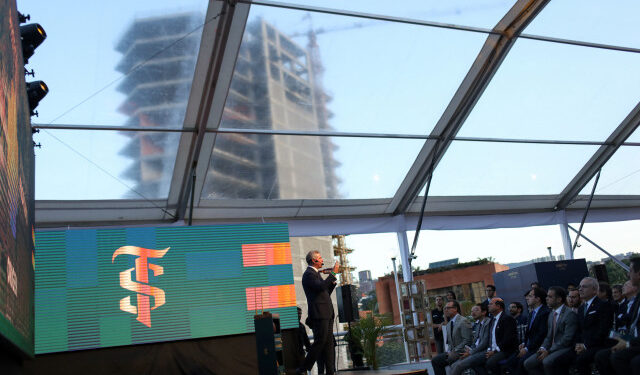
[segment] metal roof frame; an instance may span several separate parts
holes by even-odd
[[[192,86],[182,129],[161,131],[182,131],[169,194],[167,200],[36,201],[36,222],[38,227],[92,226],[103,225],[184,225],[184,220],[190,213],[188,209],[191,191],[195,191],[193,217],[196,223],[258,221],[328,221],[344,220],[354,223],[364,220],[384,220],[414,216],[420,213],[423,197],[417,197],[429,177],[428,167],[435,156],[437,163],[445,153],[434,153],[435,142],[442,142],[444,152],[453,140],[466,141],[456,135],[518,37],[636,53],[640,50],[527,35],[521,33],[549,0],[519,0],[492,30],[381,16],[270,2],[211,0],[208,8]],[[218,129],[249,12],[251,3],[397,22],[411,23],[429,27],[444,27],[488,34],[487,40],[465,78],[432,132],[424,137],[425,143],[394,197],[379,199],[308,199],[286,200],[215,200],[199,199],[218,132],[233,132],[233,129]],[[426,217],[445,216],[552,213],[557,209],[582,210],[585,204],[578,193],[636,129],[640,123],[640,104],[638,104],[565,188],[559,195],[430,197],[425,213]],[[595,195],[589,215],[624,209],[640,210],[640,195],[600,196]],[[500,140],[487,138],[486,142],[538,142],[534,140]],[[384,135],[355,134],[346,136],[364,136],[379,137]],[[191,185],[195,174],[195,186]]]

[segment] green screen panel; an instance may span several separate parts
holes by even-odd
[[[253,332],[253,316],[264,309],[280,315],[283,328],[294,328],[298,326],[288,229],[287,224],[258,224],[254,225],[136,228],[41,231],[36,232],[35,313],[35,354],[245,333]]]
[[[35,170],[34,165],[34,149],[25,81],[19,20],[15,0],[0,1],[0,335],[27,355],[32,356],[34,347],[34,327],[33,284],[34,280],[33,261],[34,185]]]

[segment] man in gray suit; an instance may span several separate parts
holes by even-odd
[[[432,359],[432,365],[434,369],[435,375],[446,375],[446,366],[451,364],[460,358],[461,354],[465,352],[465,346],[471,345],[472,333],[471,325],[468,320],[464,317],[460,315],[461,309],[459,303],[455,300],[447,302],[445,309],[445,315],[449,322],[446,326],[447,342],[449,347],[448,352],[439,354]]]
[[[461,354],[460,359],[452,364],[450,375],[461,375],[465,370],[482,365],[486,361],[485,352],[489,345],[489,341],[490,323],[491,319],[487,317],[488,311],[486,305],[481,303],[474,306],[471,311],[471,314],[478,324],[477,331],[474,335],[474,338],[471,346],[467,348],[465,352]]]
[[[574,349],[575,340],[578,327],[578,322],[577,315],[571,309],[564,305],[566,297],[566,292],[563,288],[554,286],[549,289],[546,299],[547,303],[551,310],[549,314],[547,325],[547,334],[541,346],[538,350],[536,355],[530,357],[524,362],[524,366],[529,374],[543,374],[547,375],[560,374],[567,374],[569,370],[565,367],[560,365],[556,360]]]

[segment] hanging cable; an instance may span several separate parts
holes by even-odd
[[[413,242],[410,253],[409,262],[409,266],[411,267],[412,260],[414,256],[420,233],[429,191],[432,178],[435,167],[440,153],[441,139],[438,138],[434,147],[434,152],[427,173],[427,179],[424,197],[414,237]],[[410,268],[409,272],[412,272]]]
[[[593,199],[598,182],[600,177],[601,171],[601,169],[599,169],[594,182],[587,206],[583,214],[579,228],[571,251],[572,255],[572,259],[573,258],[573,254],[577,245],[589,210]]]
[[[155,207],[159,209],[164,213],[168,215],[173,219],[176,219],[176,216],[172,213],[168,211],[163,207],[158,205],[150,199],[117,177],[112,174],[108,171],[95,162],[68,144],[48,131],[46,130],[42,130],[66,147],[79,156],[84,159],[88,162],[93,165],[99,170],[103,172],[128,189],[140,197],[144,200],[150,203]]]

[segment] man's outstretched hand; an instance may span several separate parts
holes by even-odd
[[[333,267],[333,271],[334,273],[338,273],[339,271],[340,266],[339,262],[336,262]]]

